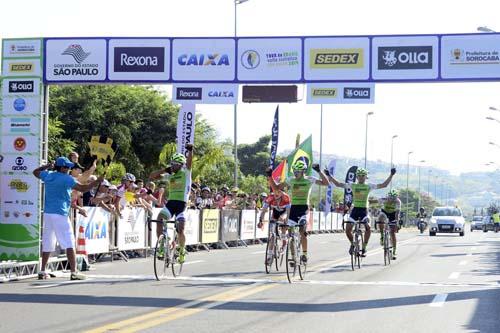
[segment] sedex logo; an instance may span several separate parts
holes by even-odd
[[[371,92],[370,88],[358,87],[345,87],[344,90],[344,98],[347,99],[370,99]]]
[[[432,58],[433,54],[433,50],[432,46],[394,46],[390,47],[378,47],[378,70],[401,70],[424,69],[432,69],[433,65]]]
[[[114,72],[164,72],[165,68],[165,47],[115,47],[114,58]]]
[[[200,87],[178,87],[177,90],[176,95],[176,99],[179,100],[201,100],[202,98],[202,88]]]
[[[30,80],[32,81],[10,81],[9,83],[8,92],[11,93],[33,93],[34,91],[34,81]]]

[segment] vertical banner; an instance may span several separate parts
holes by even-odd
[[[269,161],[270,167],[274,169],[275,162],[277,151],[278,142],[279,130],[279,105],[278,105],[275,112],[273,124],[272,129],[272,139],[271,146],[270,163]]]
[[[352,190],[346,188],[344,192],[344,215],[348,211],[353,201],[353,197]],[[351,166],[348,171],[346,175],[345,183],[354,183],[356,178],[356,176],[357,166]]]
[[[331,201],[332,203],[334,185],[330,182],[327,188],[325,203],[325,209],[324,213],[325,217],[330,213],[331,209]],[[336,168],[336,159],[334,159],[330,161],[328,166],[328,170],[331,176],[334,177]]]
[[[182,153],[185,155],[187,151],[185,149],[186,144],[194,144],[195,124],[195,104],[183,104],[180,109],[178,114],[177,129],[177,152]]]
[[[208,243],[215,243],[219,241],[219,209],[202,209],[201,232],[201,243],[207,244]]]
[[[42,70],[42,39],[3,39],[2,44],[2,60],[3,76],[0,80],[0,115],[1,119],[0,154],[4,159],[0,166],[0,260],[35,261],[39,259],[40,244],[41,198],[40,182],[32,175],[32,171],[41,164],[42,153],[41,148],[41,137],[43,101]]]

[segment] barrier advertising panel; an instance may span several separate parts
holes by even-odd
[[[141,208],[133,208],[125,207],[122,212],[122,217],[118,221],[117,229],[118,233],[117,240],[117,245],[119,250],[126,250],[143,249],[146,245],[145,230],[146,226],[145,210]]]
[[[240,235],[240,239],[244,240],[253,239],[255,238],[256,218],[256,211],[254,210],[243,210],[241,213]]]
[[[189,209],[184,214],[186,219],[185,226],[185,231],[184,231],[186,239],[186,245],[193,245],[199,243],[200,225],[200,210],[193,210]]]
[[[307,217],[307,226],[306,231],[313,231],[313,215],[312,211],[309,211],[307,214],[306,219]]]
[[[222,210],[220,215],[221,221],[221,240],[224,242],[230,241],[234,241],[238,240],[239,236],[239,230],[240,210]]]
[[[109,251],[110,238],[109,237],[109,223],[111,216],[111,214],[102,208],[94,207],[84,207],[87,212],[87,217],[78,214],[75,230],[78,237],[80,225],[84,227],[85,243],[85,249],[88,255],[89,254],[105,253]]]
[[[238,93],[239,89],[238,85],[232,84],[203,84],[199,83],[197,84],[189,83],[179,84],[173,84],[172,100],[176,103],[183,104],[189,103],[204,104],[238,104]]]
[[[322,214],[321,213],[320,220],[320,228],[319,226],[320,231],[326,231],[327,229],[327,221],[331,220],[330,219],[330,213],[326,214],[328,215]]]
[[[260,228],[256,227],[255,236],[256,239],[261,239],[268,238],[269,228],[269,214],[264,214],[263,224],[262,228]]]
[[[217,209],[202,209],[201,232],[201,243],[215,243],[219,241],[219,215],[220,211]]]
[[[316,211],[314,211],[313,213],[312,211],[313,223],[313,231],[319,231],[320,223],[320,212]]]

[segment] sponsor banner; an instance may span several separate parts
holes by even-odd
[[[106,78],[106,55],[107,51],[106,40],[102,39],[47,39],[45,50],[45,70],[44,74],[45,81],[50,82],[65,81],[63,82],[82,81],[104,81]]]
[[[306,227],[306,231],[312,231],[313,229],[313,223],[314,225],[313,217],[313,213],[312,211],[308,211],[306,214],[306,221],[307,219]]]
[[[253,239],[255,238],[256,218],[256,211],[254,210],[243,210],[241,213],[240,235],[240,239],[244,240]]]
[[[13,135],[20,134],[40,134],[40,118],[34,117],[25,116],[23,117],[2,117],[2,135],[9,134]]]
[[[176,81],[233,81],[235,78],[236,59],[235,58],[235,40],[227,38],[220,38],[218,39],[174,39],[172,42],[172,78]]]
[[[314,211],[313,213],[312,211],[313,221],[313,231],[319,231],[320,229],[320,212],[316,211]]]
[[[274,169],[275,162],[277,151],[279,132],[279,105],[278,105],[275,112],[271,136],[271,147],[270,160],[269,164],[272,169]]]
[[[334,186],[331,182],[329,184],[326,191],[325,198],[325,215],[329,214],[331,210],[331,206],[333,195]],[[331,159],[328,165],[328,170],[331,176],[331,177],[335,177],[336,165],[336,159]]]
[[[34,225],[38,224],[39,216],[38,196],[39,190],[39,181],[31,175],[5,175],[5,174],[0,177],[2,178],[0,192],[2,202],[0,212],[1,223],[28,224]],[[2,164],[2,169],[5,170],[5,168]]]
[[[201,230],[201,243],[215,243],[219,241],[219,209],[202,209]]]
[[[3,76],[13,76],[17,77],[24,76],[42,76],[41,65],[41,59],[3,59]]]
[[[20,95],[25,96],[40,96],[40,79],[33,78],[27,79],[21,79],[15,78],[17,79],[4,79],[2,85],[2,92],[3,96],[11,96],[15,95],[16,96]]]
[[[76,236],[75,239],[78,240],[79,229],[81,225],[84,227],[85,243],[85,249],[88,254],[96,254],[109,252],[110,239],[109,234],[109,223],[111,216],[111,214],[102,208],[94,207],[84,207],[87,213],[87,217],[78,214],[75,229]]]
[[[223,242],[234,241],[238,240],[239,236],[240,212],[239,210],[222,210],[220,215],[221,219],[221,239]]]
[[[110,39],[108,47],[108,78],[112,81],[136,81],[140,82],[153,81],[167,82],[170,78],[170,40],[166,39]]]
[[[443,36],[441,39],[441,76],[444,78],[450,78],[454,79],[461,78],[500,78],[500,35],[492,34],[481,34],[483,35],[455,36]]]
[[[9,136],[4,135],[1,142],[0,146],[1,152],[5,154],[8,153],[25,154],[25,153],[37,155],[40,153],[40,139],[38,135],[36,136],[24,134],[15,135]]]
[[[256,227],[255,232],[255,238],[258,239],[266,239],[268,238],[269,230],[269,225],[270,219],[269,221],[270,214],[264,214],[263,223],[263,224],[262,228],[260,228]]]
[[[40,116],[41,100],[41,96],[35,97],[29,97],[19,96],[17,97],[4,97],[1,103],[1,110],[3,115],[17,116],[21,117],[30,116]]]
[[[327,221],[330,221],[331,219],[329,211],[328,213],[327,211],[326,215],[319,216],[320,222],[319,230],[323,231],[328,230],[327,227]]]
[[[122,218],[119,219],[117,226],[117,246],[120,251],[125,250],[144,249],[146,244],[145,220],[146,222],[145,211],[143,208],[135,208],[125,207],[122,212]]]
[[[371,83],[311,83],[307,85],[307,104],[374,104],[375,85]]]
[[[186,245],[194,245],[199,243],[200,219],[200,210],[194,210],[190,209],[185,211],[184,215],[186,220],[185,223],[185,229],[184,231],[186,239]]]
[[[42,39],[3,39],[3,58],[13,58],[36,57],[41,57],[41,49]]]
[[[299,81],[301,78],[302,54],[302,42],[300,38],[247,38],[238,40],[238,81]]]
[[[39,229],[39,221],[35,224],[14,224],[0,223],[0,261],[6,260],[27,261],[37,261],[39,257],[40,244],[39,243],[40,234]]]
[[[194,144],[195,126],[195,104],[186,104],[181,106],[178,114],[177,129],[177,152],[181,153],[185,155],[187,154],[185,147],[188,143]]]
[[[304,42],[304,80],[328,80],[332,81],[351,80],[369,80],[369,55],[370,43],[369,38],[363,37],[339,37],[327,38],[322,37],[318,38],[306,38]]]
[[[401,37],[374,37],[372,41],[372,78],[378,80],[384,79],[391,80],[433,79],[438,79],[438,45],[439,41],[437,36],[425,36]]]
[[[348,170],[346,174],[345,183],[348,184],[354,183],[356,180],[356,172],[358,167],[356,166],[351,166]],[[346,188],[344,191],[344,206],[346,210],[350,207],[353,201],[353,194],[351,189]]]
[[[2,164],[2,173],[17,174],[21,174],[26,173],[30,175],[32,174],[32,171],[40,166],[39,157],[34,155],[23,155],[5,155]]]
[[[238,98],[239,86],[236,84],[174,84],[172,96],[175,103],[184,104],[188,103],[205,104],[238,104]]]

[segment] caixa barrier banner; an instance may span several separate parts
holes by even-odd
[[[241,214],[240,235],[240,239],[243,240],[255,239],[256,217],[256,211],[254,210],[242,210]]]
[[[79,230],[81,226],[84,228],[85,242],[85,249],[88,255],[89,254],[105,253],[109,251],[110,242],[109,231],[109,224],[111,220],[111,214],[102,208],[96,207],[84,207],[87,213],[87,217],[80,215],[77,216],[76,226],[75,230],[77,237],[79,234]]]
[[[238,240],[239,236],[240,212],[242,211],[236,210],[222,210],[220,216],[221,223],[220,224],[221,231],[220,232],[222,242],[234,241]]]
[[[219,224],[220,222],[219,217],[220,209],[206,209],[202,210],[201,229],[201,243],[217,243],[219,240]]]
[[[186,245],[194,245],[199,243],[200,237],[200,210],[187,210],[184,215],[186,220],[185,225],[185,231],[184,231],[186,239]]]
[[[118,220],[117,231],[117,241],[118,251],[127,250],[142,249],[146,247],[146,221],[145,210],[142,208],[133,208],[125,207],[121,213],[122,217]]]
[[[264,216],[262,229],[257,227],[256,226],[255,233],[255,238],[258,239],[264,239],[268,238],[269,228],[269,214],[265,214]]]

